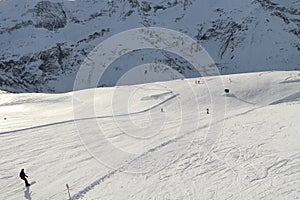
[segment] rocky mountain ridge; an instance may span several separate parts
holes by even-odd
[[[215,61],[221,73],[225,74],[272,70],[300,70],[300,1],[290,0],[247,0],[243,1],[233,0],[218,1],[214,0],[161,0],[157,1],[123,0],[98,1],[94,0],[78,1],[37,1],[29,0],[20,2],[15,0],[2,0],[0,8],[1,25],[0,30],[0,89],[12,92],[48,92],[53,93],[71,91],[76,73],[84,59],[93,48],[112,35],[132,28],[153,26],[167,28],[179,31],[188,35],[201,43]],[[167,65],[174,69],[185,77],[190,78],[195,76],[187,62],[179,56],[168,53],[151,50],[141,50],[122,57],[111,65],[111,69],[104,80],[99,86],[111,86],[116,84],[118,78],[133,67],[149,63],[161,63],[161,66],[145,68],[144,72],[152,70],[158,73],[173,73],[169,70],[166,71],[163,65]],[[178,78],[173,74],[167,74],[167,79]],[[137,79],[136,83],[142,83],[145,79]]]

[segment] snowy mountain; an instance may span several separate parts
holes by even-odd
[[[201,79],[201,84],[195,84],[196,79],[179,80],[138,85],[101,88],[78,91],[62,94],[44,94],[30,93],[24,94],[0,93],[0,199],[11,200],[29,199],[56,200],[69,199],[65,184],[69,183],[72,200],[80,199],[87,200],[109,199],[118,200],[181,199],[185,200],[192,199],[210,200],[237,199],[250,200],[269,199],[276,200],[300,198],[299,182],[300,178],[299,120],[300,106],[300,71],[289,72],[267,72],[229,75],[220,77],[207,77]],[[25,188],[24,184],[17,174],[24,167],[30,182],[37,181],[29,188]],[[224,87],[230,89],[230,94],[224,95]],[[210,109],[210,114],[206,114],[206,108]],[[93,98],[83,98],[93,94]],[[227,110],[221,110],[222,104]],[[218,84],[221,79],[224,85]]]
[[[125,0],[102,0],[68,1],[0,0],[0,89],[14,92],[64,92],[72,90],[75,76],[81,64],[91,50],[96,46],[109,37],[126,30],[139,27],[163,27],[179,31],[188,35],[201,43],[215,61],[222,74],[275,70],[292,70],[299,69],[300,63],[299,55],[300,49],[300,2],[296,0],[186,0],[159,0],[155,1]],[[190,70],[189,63],[177,55],[150,49],[142,49],[123,56],[111,65],[111,71],[107,75],[107,80],[98,84],[100,86],[116,84],[111,79],[118,77],[118,73],[125,72],[133,67],[149,63],[157,63],[162,65],[146,66],[137,73],[142,74],[150,71],[149,76],[145,78],[139,78],[138,74],[131,83],[140,83],[161,80],[169,80],[179,78],[169,70],[165,70],[165,65],[169,66],[188,78],[197,77]],[[165,74],[162,78],[154,79],[154,74]]]

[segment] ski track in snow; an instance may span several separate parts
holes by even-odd
[[[297,119],[299,108],[299,82],[281,83],[291,72],[271,72],[257,78],[259,74],[237,75],[230,76],[233,82],[229,87],[234,94],[227,96],[219,95],[227,101],[227,111],[224,119],[219,119],[210,124],[210,119],[217,111],[212,109],[212,116],[202,113],[199,126],[195,129],[182,130],[182,135],[176,135],[170,138],[163,135],[152,143],[145,143],[143,151],[120,165],[115,169],[109,169],[96,162],[92,155],[87,153],[80,142],[76,141],[76,130],[73,125],[74,120],[68,120],[31,127],[15,130],[1,132],[1,152],[3,156],[0,183],[4,185],[9,181],[8,188],[2,187],[9,193],[1,193],[4,197],[0,199],[65,199],[66,195],[63,185],[68,182],[71,186],[72,199],[174,199],[243,199],[247,200],[258,199],[270,200],[277,199],[300,199],[300,168],[299,127]],[[166,113],[173,117],[176,106],[174,99],[179,96],[185,102],[182,106],[192,112],[194,108],[188,99],[193,98],[186,88],[181,88],[179,92],[158,102],[159,94],[150,94],[147,90],[138,98],[141,102],[145,99],[156,103],[152,107],[137,103],[139,110],[127,114],[111,115],[77,119],[86,123],[88,128],[91,119],[99,119],[107,124],[109,132],[108,138],[115,142],[123,142],[123,133],[115,127],[111,126],[110,118],[137,115],[138,120],[149,111],[164,106]],[[28,191],[19,189],[17,183],[21,180],[15,180],[14,174],[22,164],[30,166],[29,176],[35,177],[37,184]],[[223,123],[225,121],[223,129],[216,139],[213,135],[204,138],[206,130]],[[132,175],[125,173],[136,167],[147,168],[155,165],[155,170],[139,175]],[[204,113],[209,97],[202,92],[204,87],[196,85]],[[170,123],[164,134],[171,133],[179,125]],[[159,119],[163,116],[158,109],[152,114]],[[45,170],[54,173],[55,177],[45,175]],[[190,144],[188,148],[182,150],[180,144]],[[168,83],[180,88],[180,82]],[[134,146],[134,143],[129,143],[125,140],[124,146]],[[216,93],[220,91],[217,86],[212,92]],[[256,85],[250,83],[254,81],[259,81]],[[194,140],[188,140],[195,137],[193,133],[197,133]],[[45,192],[39,188],[44,186]],[[268,83],[264,87],[264,80]],[[161,160],[151,159],[156,157]],[[64,155],[64,159],[59,158]]]
[[[146,155],[159,150],[164,147],[181,139],[197,131],[205,128],[209,126],[208,125],[204,125],[197,130],[190,132],[187,133],[179,137],[177,137],[162,143],[155,147],[150,149],[146,152],[142,154],[126,164],[126,165],[112,171],[93,182],[82,190],[75,194],[72,198],[73,199],[80,199],[84,197],[84,195],[98,186],[107,179],[111,178],[114,175],[121,172],[125,171],[127,166],[128,166],[136,160],[138,159],[142,159]],[[271,166],[267,168],[264,176],[260,178],[256,178],[250,181],[251,182],[252,182],[266,178],[268,175],[268,171],[272,169],[273,168],[278,168],[284,165],[288,162],[287,160],[283,160],[276,163],[275,163]],[[262,108],[265,106],[263,106],[248,110],[244,112],[230,117],[226,117],[226,120],[238,117],[254,111]],[[224,120],[220,120],[215,123],[222,123],[223,121]],[[183,170],[185,170],[191,166],[189,165]],[[244,102],[246,101],[241,101]]]
[[[110,178],[117,173],[118,173],[122,172],[126,170],[126,166],[128,166],[136,160],[142,158],[148,154],[152,153],[161,149],[162,148],[166,147],[168,145],[178,141],[178,140],[182,139],[187,136],[194,133],[198,130],[196,130],[191,132],[185,134],[185,135],[180,136],[162,143],[155,147],[150,149],[146,152],[142,154],[136,158],[129,162],[124,166],[123,166],[118,169],[114,170],[100,178],[95,181],[86,187],[82,190],[75,194],[72,198],[73,199],[79,199],[84,197],[84,195],[106,180]],[[238,115],[230,117],[231,118],[237,117],[241,115],[243,115],[247,113],[256,110],[254,109],[247,111]],[[199,131],[200,130],[209,126],[207,125],[203,125],[205,126],[199,127]],[[219,121],[217,122],[220,123],[223,121],[223,120]],[[186,167],[186,168],[187,169],[189,166]]]
[[[147,112],[152,110],[158,107],[175,98],[179,95],[177,94],[176,94],[157,104],[149,108],[145,109],[144,110],[126,114],[111,115],[105,116],[91,117],[79,119],[75,119],[63,121],[46,124],[25,128],[10,131],[0,132],[0,135],[6,134],[19,132],[23,131],[30,130],[38,129],[51,126],[59,125],[68,123],[72,123],[77,121],[81,121],[95,119],[102,119],[106,118],[119,117],[126,116],[135,115]]]

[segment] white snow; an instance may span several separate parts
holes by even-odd
[[[195,84],[195,79],[181,80],[111,88],[102,88],[78,91],[62,94],[20,94],[0,93],[0,199],[12,200],[29,199],[68,199],[66,183],[70,184],[71,199],[128,199],[132,200],[151,199],[300,199],[300,127],[299,122],[300,104],[300,70],[290,72],[269,72],[201,78],[202,84]],[[30,189],[25,189],[24,184],[17,174],[24,167],[30,181],[37,181]],[[92,92],[95,99],[76,98],[87,96]],[[216,105],[211,105],[211,95],[216,96]],[[226,106],[226,114],[217,109],[222,105]],[[224,88],[230,88],[230,95],[224,95]],[[225,85],[218,85],[220,77]],[[210,108],[210,114],[206,115],[206,108]]]

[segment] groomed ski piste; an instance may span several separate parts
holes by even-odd
[[[0,97],[0,200],[61,200],[68,199],[66,184],[70,186],[70,192],[73,200],[124,199],[136,200],[147,199],[199,199],[203,200],[220,199],[271,199],[300,199],[300,71],[283,72],[276,71],[201,78],[197,79],[188,79],[119,87],[90,89],[61,94],[13,94],[1,92]],[[29,182],[36,181],[31,187],[25,188],[23,181],[17,175],[23,167],[29,178]],[[76,98],[93,91],[93,99]],[[229,94],[224,94],[224,88],[231,89]],[[212,95],[216,98],[213,106]],[[223,85],[218,85],[221,78]],[[201,84],[194,84],[199,79]],[[209,107],[209,115],[205,112]],[[224,112],[219,106],[225,107]],[[90,111],[91,104],[94,112]]]

